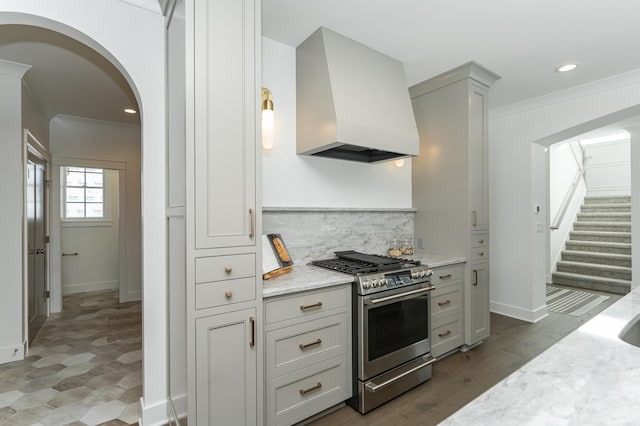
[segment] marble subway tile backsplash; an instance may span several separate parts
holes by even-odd
[[[395,239],[413,238],[415,209],[345,209],[287,208],[263,208],[263,230],[265,234],[280,233],[294,262],[298,264],[306,264],[314,260],[334,257],[334,251],[353,250],[376,254],[387,254],[389,242]]]

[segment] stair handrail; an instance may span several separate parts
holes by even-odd
[[[585,150],[579,140],[578,145],[582,153],[582,164],[579,163],[573,151],[574,158],[579,166],[579,168],[561,204],[561,207],[552,223],[551,230],[557,230],[562,222],[580,181],[583,177],[585,172],[587,163],[590,158],[586,156]]]

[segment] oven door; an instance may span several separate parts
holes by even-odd
[[[430,298],[429,293],[432,288],[428,282],[422,284],[360,297],[359,334],[359,380],[366,380],[425,354],[430,353]]]

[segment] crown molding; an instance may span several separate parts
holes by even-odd
[[[501,77],[473,61],[464,64],[436,76],[425,81],[412,86],[409,89],[411,99],[436,90],[464,79],[470,78],[488,87],[494,84]]]
[[[24,74],[32,67],[31,65],[23,64],[11,61],[4,60],[0,59],[0,74],[7,75],[19,78],[23,78]]]

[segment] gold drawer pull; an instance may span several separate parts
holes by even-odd
[[[321,382],[318,382],[316,385],[308,389],[300,389],[299,391],[300,395],[304,395],[310,392],[320,389],[322,386]]]
[[[249,238],[253,238],[255,234],[255,212],[253,208],[251,208],[249,209],[250,221],[250,227]]]
[[[77,252],[73,252],[75,253],[63,253],[62,256],[77,256],[80,254]],[[30,249],[29,255],[34,253],[38,254],[37,251],[37,250],[32,253]]]
[[[438,336],[441,337],[441,338],[449,335],[453,333],[449,330],[447,330],[447,331],[443,333],[439,333]]]
[[[477,226],[477,211],[475,210],[473,210],[473,222],[472,226],[475,227]]]
[[[299,344],[299,346],[300,350],[304,350],[313,346],[321,344],[322,342],[320,338],[319,338],[315,341],[310,343],[304,344]]]
[[[439,307],[440,306],[444,306],[449,304],[452,302],[449,300],[447,300],[443,302],[438,302]]]
[[[485,240],[482,239],[478,240],[479,245],[480,244],[483,244],[485,242],[483,241]]]
[[[477,286],[478,284],[478,272],[477,270],[473,270],[474,278],[473,286]]]
[[[303,311],[310,310],[308,309],[319,308],[323,306],[322,302],[317,302],[317,303],[310,305],[300,305],[300,310]]]
[[[231,290],[227,290],[225,293],[225,295],[227,298],[231,298],[233,294],[233,293]]]
[[[452,277],[452,274],[448,274],[444,275],[438,277],[441,279],[448,279]]]
[[[224,269],[226,273],[231,273],[232,271],[232,266],[228,265],[227,264]]]
[[[479,256],[483,256],[484,254],[484,252],[479,252],[478,254]]]

